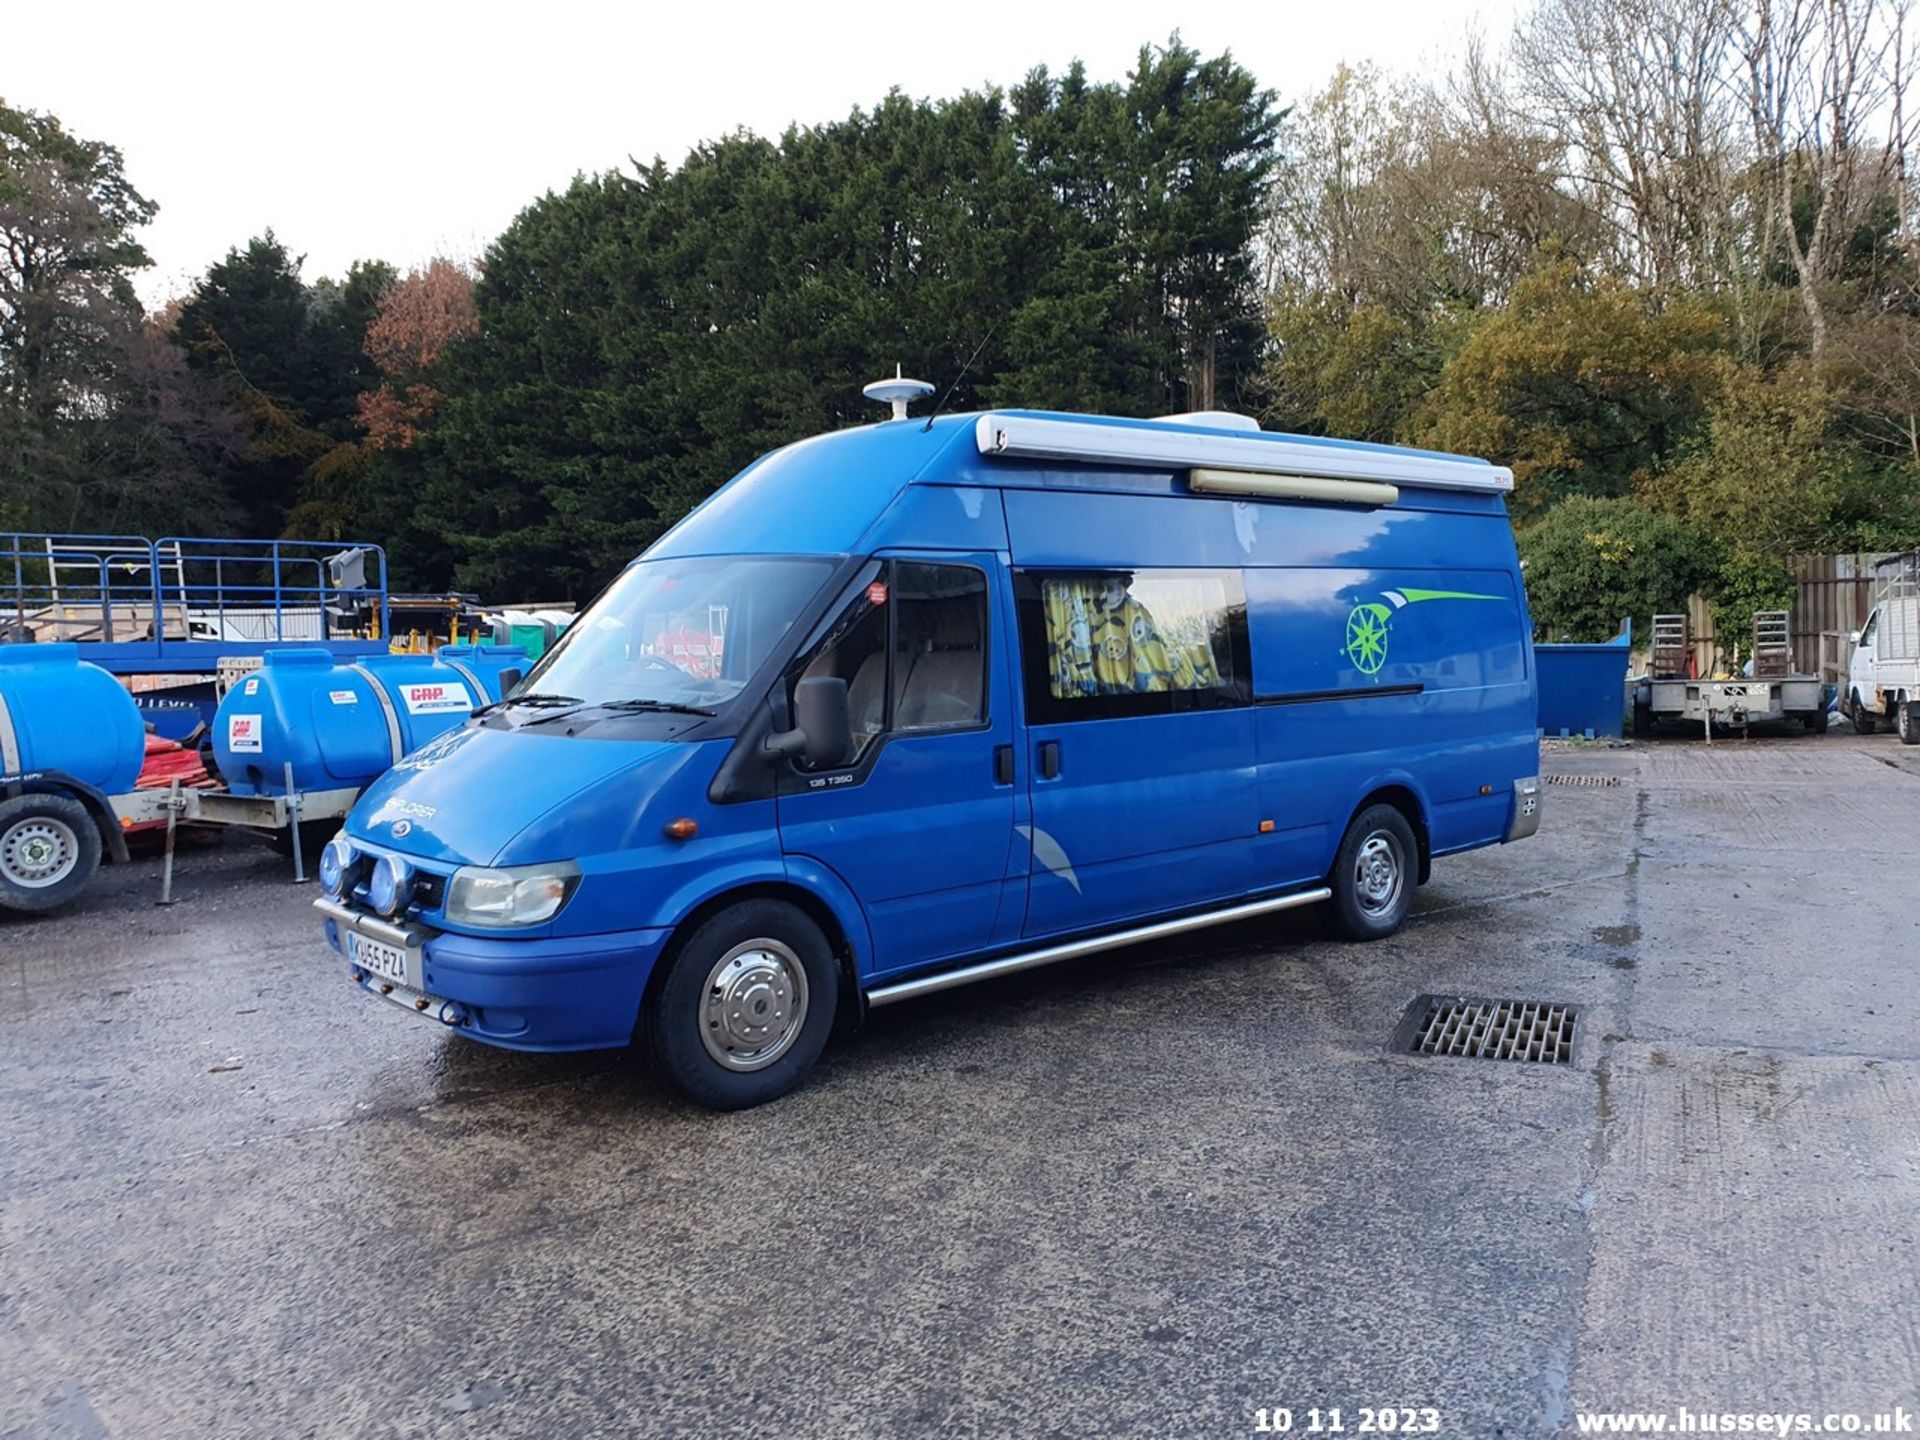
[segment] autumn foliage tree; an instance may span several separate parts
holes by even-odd
[[[369,444],[379,449],[409,448],[419,440],[443,397],[433,374],[451,343],[478,331],[473,272],[460,264],[437,257],[424,269],[414,270],[387,289],[366,332],[365,349],[383,377],[378,385],[357,397],[357,418]]]

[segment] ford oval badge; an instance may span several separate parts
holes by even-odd
[[[390,831],[395,839],[405,838],[411,832],[412,826],[411,821],[403,818],[393,823]]]

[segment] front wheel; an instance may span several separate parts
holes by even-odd
[[[1878,717],[1862,704],[1859,694],[1856,690],[1852,695],[1849,715],[1856,733],[1863,736],[1874,734],[1878,727]]]
[[[703,921],[674,952],[667,974],[642,1021],[656,1064],[665,1077],[698,1103],[720,1111],[746,1108],[777,1098],[794,1088],[817,1060],[832,1027],[838,1003],[839,968],[821,929],[797,907],[778,900],[751,900],[733,906]]]
[[[26,911],[44,911],[58,907],[76,896],[96,871],[102,856],[102,838],[89,812],[77,801],[62,794],[30,794],[0,803],[0,906]]]
[[[1334,911],[1341,931],[1350,938],[1363,941],[1384,938],[1400,929],[1410,909],[1416,882],[1418,850],[1410,824],[1397,808],[1383,804],[1369,807],[1353,819],[1341,843],[1330,878]]]

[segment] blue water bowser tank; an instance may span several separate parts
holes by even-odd
[[[216,761],[230,789],[236,794],[280,794],[286,790],[286,766],[291,762],[293,786],[302,792],[364,787],[403,756],[464,721],[474,708],[500,698],[501,675],[529,666],[524,651],[494,647],[446,647],[436,654],[382,656],[340,665],[327,649],[299,648],[268,652],[261,669],[234,685],[220,703],[213,732]]]
[[[144,763],[145,729],[132,696],[108,671],[79,659],[78,646],[70,643],[0,644],[0,774],[57,770],[111,795],[132,791]]]
[[[468,672],[488,689],[490,698],[499,699],[502,692],[502,678],[506,678],[510,688],[531,666],[531,656],[523,647],[509,645],[463,645],[444,645],[437,653],[442,662]]]

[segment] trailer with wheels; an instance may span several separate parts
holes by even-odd
[[[305,859],[321,839],[303,826],[337,826],[359,794],[358,788],[267,796],[242,796],[180,787],[141,789],[110,795],[74,775],[56,769],[0,774],[0,909],[35,912],[55,909],[78,897],[105,860],[126,864],[131,858],[124,832],[135,825],[166,822],[170,834],[180,823],[237,827],[271,838],[285,837],[295,858],[295,880],[305,881]],[[169,865],[163,884],[162,903],[171,898],[170,844]]]
[[[1871,611],[1863,628],[1849,637],[1853,647],[1841,707],[1861,735],[1873,734],[1884,725],[1893,729],[1904,744],[1920,744],[1920,552],[1911,551],[1882,560],[1874,568]]]
[[[84,660],[73,643],[0,644],[0,909],[43,912],[69,902],[82,891],[104,860],[128,861],[127,830],[164,822],[169,834],[161,900],[170,899],[172,838],[181,823],[234,828],[272,840],[293,857],[295,881],[306,879],[306,862],[343,818],[362,789],[400,759],[513,687],[528,661],[524,651],[507,647],[445,647],[436,655],[382,656],[338,666],[324,648],[270,650],[262,667],[239,678],[219,707],[214,747],[227,785],[223,790],[139,786],[146,732],[132,697],[103,668]]]
[[[288,764],[285,794],[246,796],[181,787],[140,788],[147,731],[131,696],[104,669],[82,659],[74,643],[0,644],[0,909],[37,912],[57,908],[78,896],[105,860],[128,861],[127,830],[143,824],[167,821],[170,834],[181,821],[240,826],[260,833],[286,833],[299,851],[300,825],[338,821],[350,807],[361,786],[296,790]]]
[[[1747,732],[1751,725],[1791,718],[1800,721],[1807,733],[1823,734],[1827,727],[1824,684],[1818,677],[1794,671],[1787,611],[1758,611],[1754,613],[1751,674],[1718,678],[1691,676],[1691,640],[1685,614],[1654,615],[1649,671],[1635,683],[1632,726],[1635,737],[1650,736],[1657,722],[1684,721],[1704,728],[1710,738],[1716,729]]]

